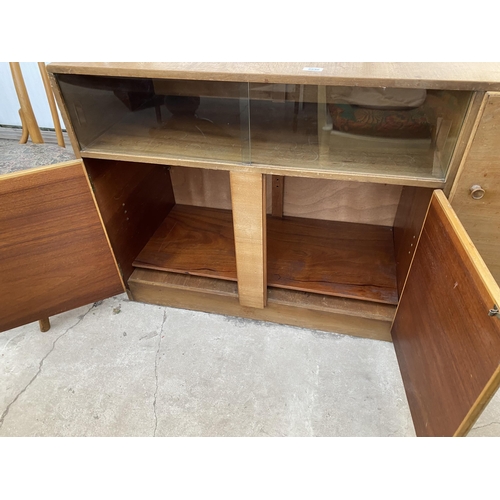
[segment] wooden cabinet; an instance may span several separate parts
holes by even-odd
[[[330,64],[321,75],[302,71],[298,66],[141,65],[137,64],[52,64],[48,70],[79,162],[0,180],[0,189],[9,193],[9,206],[25,206],[17,199],[35,204],[26,213],[4,208],[1,221],[10,231],[1,249],[14,259],[3,263],[12,280],[0,292],[17,303],[18,313],[0,325],[4,329],[127,290],[133,300],[245,317],[394,341],[418,435],[465,435],[499,384],[500,320],[493,311],[500,302],[500,291],[488,268],[498,266],[499,213],[496,209],[498,104],[500,85],[491,76],[492,66],[484,65],[460,73],[454,65],[434,69],[433,78],[416,77],[422,69],[409,67],[396,79],[398,66],[373,65],[371,74],[353,64],[349,75]],[[18,273],[30,251],[17,230],[18,217],[23,217],[22,234],[39,235],[40,221],[49,216],[55,229],[42,234],[51,266],[35,271],[38,285],[24,305],[31,269]],[[39,182],[46,183],[53,205],[39,211],[29,191]],[[473,201],[468,188],[480,185],[485,197]],[[54,281],[53,301],[41,294]],[[485,263],[460,223],[462,218]],[[58,190],[59,176],[73,179]]]

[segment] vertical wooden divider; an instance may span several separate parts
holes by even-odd
[[[267,300],[266,216],[266,202],[265,179],[262,174],[255,172],[230,172],[231,192],[237,272],[239,300],[240,305],[257,308],[265,308]]]

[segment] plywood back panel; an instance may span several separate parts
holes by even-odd
[[[229,171],[179,167],[173,166],[170,171],[176,203],[183,205],[188,205],[202,207],[224,209],[231,210],[231,196],[229,176]]]
[[[401,191],[401,186],[295,177],[279,177],[283,179],[284,191],[283,215],[326,220],[393,226]],[[228,171],[180,167],[171,167],[171,176],[176,202],[179,204],[224,209],[231,209],[231,195]],[[266,212],[271,215],[273,203],[272,175],[266,175]]]
[[[393,224],[401,192],[401,186],[343,181],[336,181],[312,178],[286,177],[284,185],[284,200],[283,215],[288,216],[301,217],[346,222],[392,226]]]

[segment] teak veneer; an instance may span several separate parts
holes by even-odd
[[[433,436],[465,435],[500,384],[500,292],[495,279],[500,279],[500,64],[472,63],[60,63],[48,65],[49,77],[77,158],[75,162],[0,177],[0,274],[1,331],[125,291],[132,300],[306,327],[394,342],[417,435]],[[424,99],[422,106],[393,106],[383,110],[357,103],[336,102],[346,87],[388,97],[393,89],[412,89]],[[405,132],[393,138],[395,123]],[[365,108],[363,122],[355,112]],[[480,197],[470,197],[472,185]],[[416,110],[411,121],[405,111]]]

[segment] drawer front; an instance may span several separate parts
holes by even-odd
[[[478,118],[478,124],[476,132],[471,141],[469,150],[456,180],[449,198],[452,206],[497,282],[500,282],[500,92],[487,93]],[[470,193],[473,186],[479,186],[474,189],[474,193]]]

